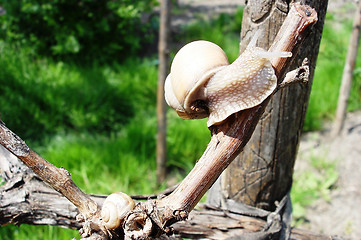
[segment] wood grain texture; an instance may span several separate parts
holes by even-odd
[[[90,218],[97,217],[100,213],[100,209],[96,202],[95,202],[86,194],[79,189],[72,180],[69,172],[63,168],[58,168],[44,159],[27,146],[25,142],[18,136],[5,126],[4,122],[0,122],[0,144],[6,149],[17,157],[41,179],[64,196],[77,207],[82,215],[86,218]]]
[[[169,45],[170,26],[171,8],[171,0],[160,0],[160,25],[159,30],[158,53],[158,58],[159,62],[158,71],[157,101],[157,141],[156,152],[157,172],[156,170],[157,180],[158,184],[162,184],[166,177],[167,146],[166,143],[166,119],[167,105],[164,98],[164,86],[165,80],[167,76],[169,67],[169,52],[170,54]]]
[[[78,213],[75,206],[71,204],[68,200],[45,183],[16,157],[0,145],[0,161],[1,177],[5,180],[5,184],[0,187],[0,225],[12,223],[17,225],[25,223],[38,225],[37,224],[55,225],[70,228],[76,228],[81,227],[74,218]]]

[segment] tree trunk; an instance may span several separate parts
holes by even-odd
[[[159,38],[158,51],[159,57],[158,80],[157,105],[158,131],[157,136],[157,151],[156,155],[157,167],[157,182],[162,183],[166,176],[166,160],[167,156],[166,149],[166,112],[167,106],[164,99],[164,83],[168,73],[169,63],[169,51],[168,47],[169,37],[170,15],[171,7],[171,0],[161,0],[160,17],[160,23]]]
[[[336,119],[334,125],[332,129],[331,136],[335,137],[340,134],[343,127],[344,121],[346,116],[347,104],[349,98],[352,81],[354,68],[356,63],[357,53],[359,43],[361,23],[361,0],[359,3],[355,16],[354,20],[353,27],[349,44],[347,56],[344,68],[341,86],[339,95],[336,115]]]
[[[323,26],[328,1],[305,1],[318,12],[318,20],[310,36],[306,39],[290,69],[291,70],[301,65],[304,59],[308,58],[310,69],[310,78],[307,85],[295,84],[276,93],[267,107],[250,140],[239,157],[237,157],[216,182],[210,191],[208,201],[212,205],[228,209],[231,203],[237,202],[268,210],[275,210],[275,201],[279,201],[291,190],[293,169],[308,102]],[[241,38],[241,51],[243,51],[257,29],[261,29],[264,37],[258,40],[258,46],[268,49],[284,20],[290,8],[289,0],[265,1],[248,1],[244,11]]]

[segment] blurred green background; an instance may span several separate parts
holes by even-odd
[[[159,191],[181,180],[202,154],[210,138],[210,134],[206,126],[206,120],[192,121],[182,121],[174,111],[168,111],[168,180],[161,186],[157,186],[155,176],[157,60],[157,40],[159,17],[154,10],[157,5],[155,0],[135,1],[131,0],[105,1],[79,0],[75,1],[55,0],[50,2],[32,0],[0,1],[0,6],[7,12],[0,16],[0,108],[1,118],[6,125],[26,141],[28,145],[49,161],[59,167],[63,167],[70,171],[76,184],[87,193],[107,194],[121,190],[130,194],[147,194]],[[324,29],[304,130],[311,131],[320,129],[325,121],[332,120],[336,109],[338,93],[352,23],[350,19],[339,19],[337,15],[328,14]],[[221,14],[211,19],[197,13],[193,22],[178,27],[172,38],[172,57],[180,45],[195,39],[205,39],[216,43],[224,49],[231,62],[237,57],[242,16],[242,7],[232,14]],[[79,236],[77,231],[48,226],[31,226],[23,225],[19,227],[11,226],[0,227],[0,239],[68,239]],[[361,108],[361,63],[359,58],[356,67],[348,110],[353,111]],[[310,188],[293,191],[293,197],[301,209],[316,197],[314,193],[320,190],[311,184]],[[173,15],[181,14],[184,9],[174,8]],[[303,202],[302,194],[309,194],[310,201]],[[332,170],[335,166],[326,166]]]

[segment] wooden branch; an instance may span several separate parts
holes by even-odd
[[[18,225],[22,224],[47,225],[53,225],[76,229],[80,229],[84,225],[75,220],[79,212],[76,207],[61,194],[56,191],[47,184],[42,181],[35,173],[24,164],[14,155],[0,145],[0,177],[6,182],[0,188],[0,225],[13,224]],[[142,200],[155,199],[159,197],[169,195],[177,185],[164,190],[159,194],[143,195],[136,195],[130,196],[135,200]],[[92,200],[101,206],[107,196],[105,195],[90,195]]]
[[[0,122],[0,144],[17,157],[27,166],[33,171],[44,181],[64,196],[77,207],[82,215],[87,219],[93,218],[99,214],[99,207],[89,196],[84,193],[76,186],[72,180],[69,172],[63,168],[58,168],[45,160],[27,146],[25,142],[19,137],[5,126],[4,122]]]
[[[79,229],[82,225],[76,219],[76,215],[79,213],[75,207],[67,199],[57,192],[53,190],[40,179],[36,175],[23,175],[25,176],[15,178],[11,181],[0,187],[1,194],[0,209],[0,225],[3,225],[11,223],[17,225],[23,224],[46,225],[55,225],[75,229]]]
[[[199,239],[271,239],[280,239],[275,234],[273,235],[272,230],[265,234],[264,230],[264,226],[267,225],[266,221],[258,218],[244,216],[225,211],[214,209],[210,209],[203,205],[198,209],[196,209],[191,212],[187,221],[175,223],[173,226],[174,230],[174,236],[182,238]],[[293,240],[330,240],[334,239],[341,240],[341,237],[327,235],[325,234],[321,234],[294,228],[291,231],[290,239]],[[266,234],[270,234],[266,238]]]
[[[76,216],[79,212],[74,205],[70,203],[67,199],[41,180],[29,169],[24,165],[14,156],[0,146],[0,161],[1,177],[6,179],[6,183],[0,187],[0,225],[13,224],[53,225],[76,229],[80,229],[83,226],[76,220]],[[240,239],[240,234],[245,234],[249,236],[262,230],[267,221],[257,218],[245,216],[218,209],[211,209],[204,205],[199,205],[196,209],[191,212],[187,221],[178,222],[173,225],[174,233],[172,237],[164,239],[178,239],[182,238],[201,239],[226,239],[230,237]],[[319,240],[334,239],[333,237],[314,233],[298,229],[292,229],[291,235],[291,239],[312,239]],[[92,195],[91,198],[101,206],[106,196],[102,195]],[[147,196],[140,195],[131,197],[147,198]],[[159,194],[158,197],[168,193],[170,190]],[[155,194],[150,197],[158,196]]]
[[[138,235],[140,233],[144,234],[141,224],[145,218],[150,218],[154,224],[152,234],[156,236],[163,232],[168,232],[167,227],[176,222],[187,218],[189,213],[222,172],[241,151],[253,133],[254,129],[271,97],[258,106],[240,112],[230,116],[222,125],[211,127],[212,136],[211,140],[203,155],[198,161],[192,170],[180,184],[176,190],[168,196],[159,200],[145,202],[137,207],[128,217],[125,221],[124,226],[125,234],[131,238]],[[270,51],[291,51],[294,57],[300,45],[307,35],[309,34],[310,28],[317,20],[317,13],[308,6],[302,5],[296,3],[291,9],[273,45],[271,46]],[[292,59],[285,59],[283,58],[272,61],[275,71],[280,83]],[[133,221],[137,219],[141,223],[134,227]]]
[[[74,205],[72,204],[64,197],[42,181],[39,177],[16,157],[0,145],[0,176],[5,180],[5,184],[0,187],[0,226],[11,223],[18,225],[25,223],[34,224],[41,224],[56,225],[71,228],[78,228],[81,226],[75,219],[76,215],[79,213]]]

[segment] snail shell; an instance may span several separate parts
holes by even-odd
[[[186,119],[203,118],[209,116],[207,123],[208,127],[219,124],[232,114],[258,105],[264,101],[276,89],[277,83],[277,79],[273,68],[271,64],[270,59],[274,57],[289,57],[293,54],[289,52],[269,52],[255,46],[259,32],[251,41],[247,48],[232,64],[228,64],[228,61],[223,50],[215,44],[205,41],[198,41],[187,44],[176,54],[172,64],[170,73],[167,78],[165,84],[165,97],[168,105],[175,109],[181,118]]]
[[[101,212],[102,221],[103,221],[105,227],[109,229],[114,229],[118,228],[126,215],[133,209],[134,209],[135,204],[132,198],[126,194],[121,192],[117,192],[112,194],[107,197],[103,204],[103,206]]]
[[[202,89],[204,84],[218,71],[229,64],[227,57],[223,50],[216,44],[206,41],[201,40],[189,43],[179,50],[175,57],[171,66],[171,70],[165,82],[165,98],[168,105],[175,109],[180,117],[184,119],[193,119],[204,118],[209,115],[207,109],[197,107],[195,104],[197,100],[205,100],[204,95],[202,98]]]

